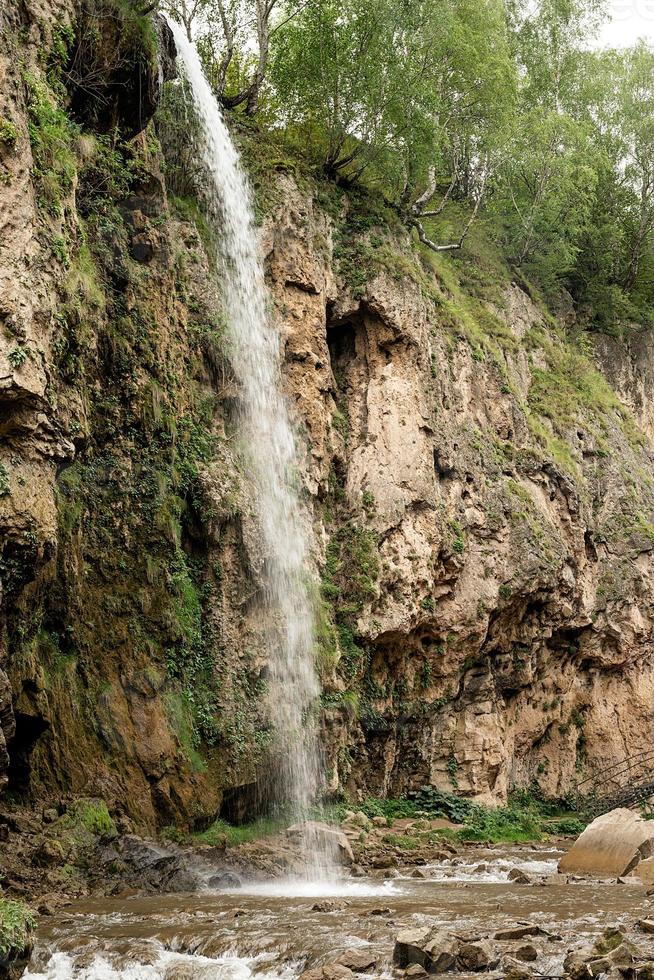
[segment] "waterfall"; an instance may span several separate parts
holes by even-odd
[[[264,632],[270,655],[269,701],[270,715],[280,750],[274,780],[277,795],[283,798],[302,819],[315,799],[320,761],[310,711],[320,691],[313,663],[313,613],[307,569],[308,548],[296,485],[298,468],[294,434],[281,387],[279,339],[267,311],[268,300],[253,213],[251,191],[216,100],[204,76],[197,51],[176,23],[167,17],[176,44],[178,60],[189,83],[201,130],[202,163],[208,179],[209,211],[215,218],[224,277],[223,290],[230,358],[239,386],[239,424],[247,472],[253,486],[263,554]],[[328,867],[321,835],[314,833],[304,841],[315,873]]]

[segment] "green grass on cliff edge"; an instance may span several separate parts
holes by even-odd
[[[33,914],[22,902],[3,899],[0,899],[0,956],[5,957],[12,951],[20,952],[28,946],[30,935],[35,928],[36,923]]]

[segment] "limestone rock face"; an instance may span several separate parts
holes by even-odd
[[[560,859],[559,870],[564,873],[596,875],[602,877],[619,877],[637,870],[642,859],[650,859],[654,851],[654,827],[652,821],[646,821],[639,815],[627,809],[620,808],[596,818],[582,833],[567,853]]]
[[[306,443],[304,479],[313,496],[318,559],[341,563],[329,582],[335,667],[324,671],[328,707],[324,716],[332,789],[346,787],[350,793],[398,794],[428,786],[461,792],[487,802],[504,800],[510,787],[538,784],[546,794],[563,796],[579,778],[649,746],[654,735],[651,707],[654,690],[651,588],[654,574],[653,495],[647,476],[653,460],[648,418],[648,372],[654,369],[645,343],[629,374],[613,378],[626,407],[621,408],[597,366],[548,332],[539,306],[515,283],[506,288],[499,302],[484,307],[500,340],[474,340],[463,327],[451,329],[438,303],[452,301],[436,272],[434,300],[423,286],[424,269],[405,240],[392,260],[378,262],[363,286],[349,286],[332,251],[339,227],[282,176],[284,208],[267,223],[268,273],[285,343],[287,384]],[[571,383],[560,372],[564,361],[575,378],[582,373],[605,394],[596,402],[582,398],[564,409],[558,394]],[[635,417],[644,429],[636,439],[622,420]],[[626,473],[638,502],[637,511],[624,494]],[[354,690],[359,712],[351,709]]]

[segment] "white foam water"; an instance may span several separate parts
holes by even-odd
[[[371,880],[357,881],[350,879],[334,877],[310,880],[295,878],[287,878],[258,882],[245,882],[240,888],[232,890],[235,895],[278,898],[381,898],[402,895],[403,889],[394,881],[385,881],[377,883]],[[228,889],[224,889],[222,893],[233,893]]]
[[[316,796],[319,760],[315,728],[309,716],[320,692],[313,661],[314,638],[314,614],[308,579],[308,541],[297,488],[298,459],[293,429],[282,390],[278,333],[272,324],[249,186],[218,104],[204,75],[198,53],[181,28],[168,17],[177,50],[177,60],[189,85],[202,134],[200,142],[203,168],[208,179],[207,212],[214,224],[219,251],[230,360],[239,385],[239,422],[247,472],[252,484],[262,548],[262,628],[270,653],[269,706],[279,752],[275,759],[275,788],[277,798],[290,807],[298,817],[305,817]],[[324,875],[332,862],[325,836],[312,833],[306,847],[312,852],[313,876]]]
[[[257,980],[293,980],[299,971],[293,963],[276,971],[266,969],[261,957],[243,957],[227,954],[214,959],[198,955],[180,954],[161,948],[151,962],[125,961],[113,961],[106,956],[98,954],[90,959],[83,957],[78,960],[66,952],[55,952],[44,966],[35,972],[28,971],[23,976],[23,980],[176,980],[181,977],[197,980],[248,980],[256,976]]]

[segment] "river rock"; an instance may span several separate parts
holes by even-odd
[[[417,978],[424,978],[428,976],[427,971],[420,964],[414,963],[406,968],[405,975],[406,977]]]
[[[354,864],[354,857],[350,843],[345,834],[339,829],[318,821],[308,821],[295,824],[288,828],[286,832],[289,837],[299,839],[309,838],[317,847],[330,853],[334,858],[344,864],[350,865]]]
[[[503,958],[502,963],[504,974],[504,980],[527,980],[533,976],[531,970],[521,961],[509,955]]]
[[[399,967],[406,967],[413,963],[417,963],[430,973],[442,973],[452,968],[455,964],[459,948],[459,943],[457,939],[441,930],[427,927],[403,930],[397,936],[393,954],[393,960]]]
[[[300,975],[299,980],[352,980],[355,975],[351,970],[338,961],[331,961],[320,966],[314,967]]]
[[[531,884],[531,880],[524,872],[517,868],[511,868],[508,874],[508,880],[515,884]]]
[[[596,818],[583,832],[559,862],[559,871],[564,873],[589,874],[604,877],[621,877],[632,871],[640,862],[654,853],[654,821],[644,821],[641,816],[621,807]]]
[[[374,969],[377,964],[377,958],[372,952],[364,949],[350,949],[340,955],[336,961],[355,973],[365,973]]]
[[[471,942],[465,942],[460,945],[457,957],[457,963],[463,970],[470,971],[476,971],[490,969],[494,968],[499,962],[499,956],[490,941],[486,940]]]
[[[528,924],[516,924],[516,925],[496,931],[493,937],[495,940],[504,941],[519,940],[531,936],[541,935],[542,931],[539,926]]]
[[[532,962],[538,959],[538,950],[532,943],[526,943],[519,946],[515,947],[510,951],[513,956],[519,960],[525,962]]]
[[[644,932],[648,934],[654,934],[654,919],[643,919],[638,922],[639,928]]]

